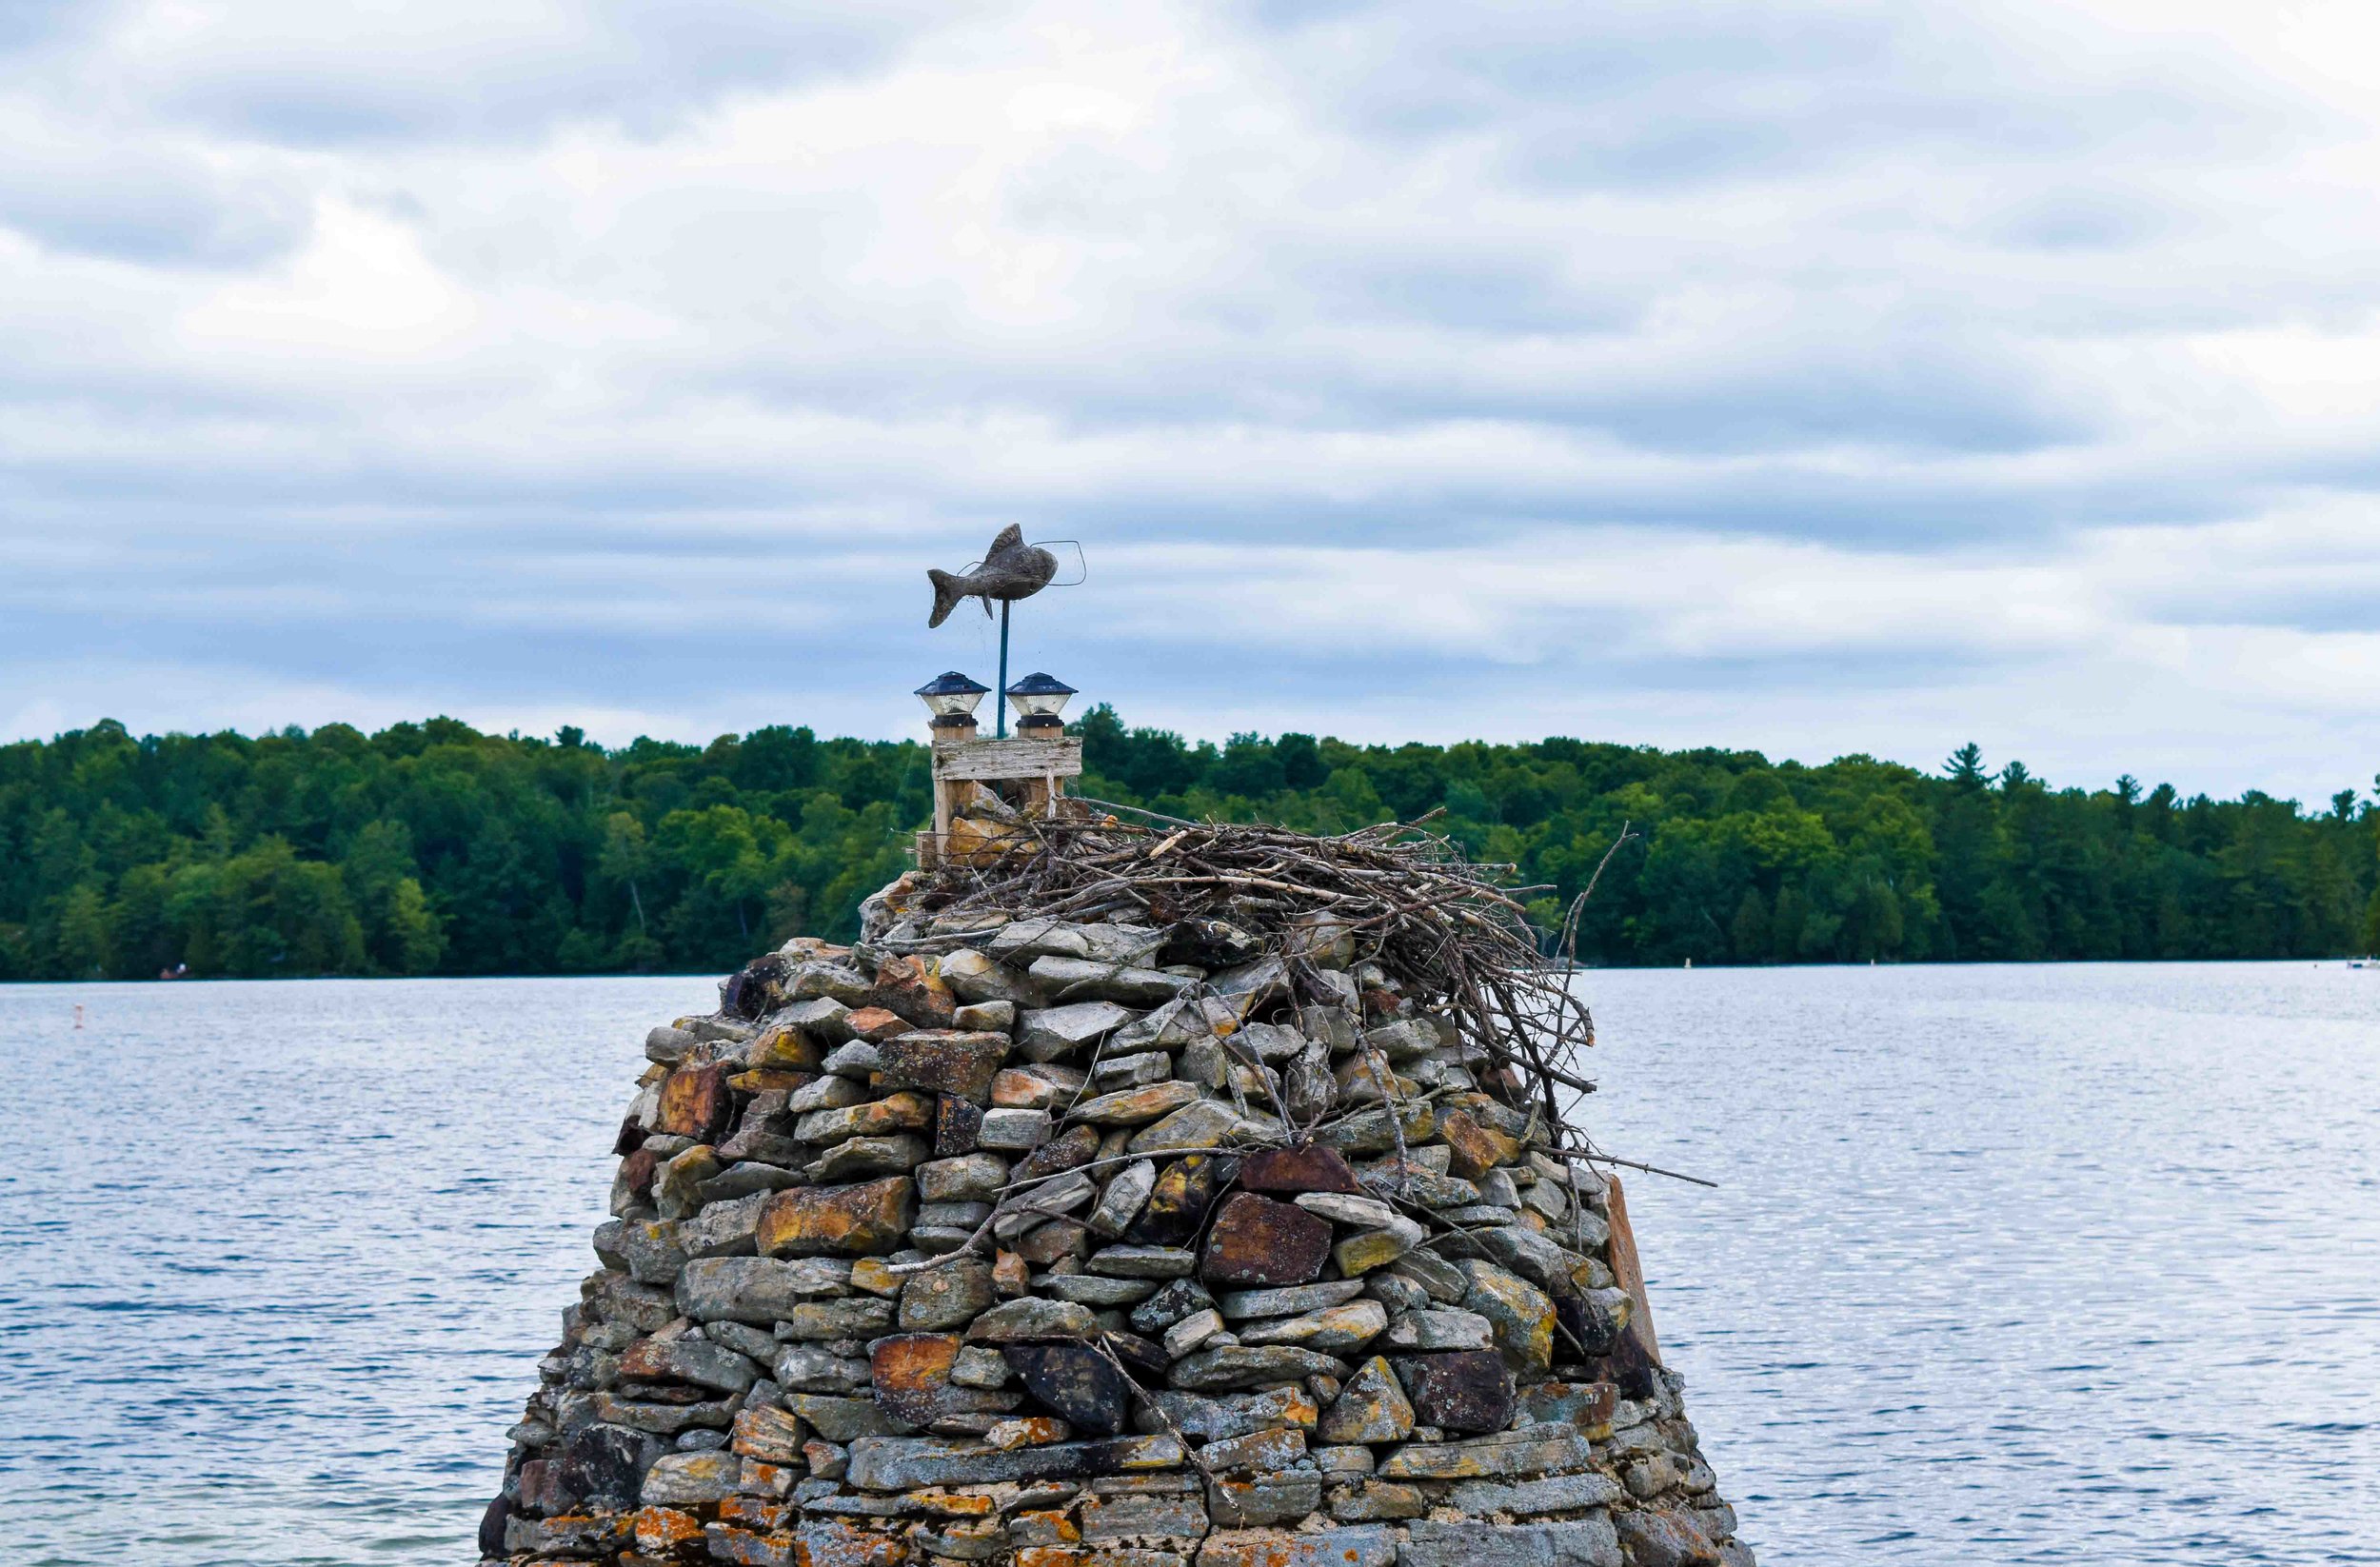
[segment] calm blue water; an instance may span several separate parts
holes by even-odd
[[[2380,1560],[2380,971],[2271,964],[1596,973],[1588,983],[1603,1030],[1590,1125],[1607,1147],[1721,1180],[1716,1193],[1638,1176],[1628,1182],[1661,1339],[1748,1537],[1771,1564],[2236,1564]],[[465,1560],[511,1422],[584,1270],[644,1029],[715,995],[706,979],[0,987],[0,1514],[17,1563],[442,1565]]]

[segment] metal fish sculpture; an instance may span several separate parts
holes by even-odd
[[[979,568],[963,575],[929,568],[927,573],[935,597],[928,628],[942,625],[959,603],[967,598],[979,598],[988,618],[994,599],[1009,603],[1028,597],[1049,585],[1058,570],[1059,561],[1050,551],[1025,544],[1021,526],[1011,525],[997,535]]]

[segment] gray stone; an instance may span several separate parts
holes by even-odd
[[[1593,1472],[1516,1481],[1472,1480],[1457,1483],[1447,1497],[1448,1503],[1460,1511],[1478,1515],[1500,1513],[1522,1517],[1573,1512],[1610,1505],[1622,1498],[1622,1487],[1605,1475]]]
[[[1317,1415],[1313,1402],[1300,1388],[1291,1387],[1252,1394],[1200,1395],[1171,1390],[1150,1392],[1145,1402],[1152,1406],[1136,1415],[1136,1424],[1145,1432],[1166,1431],[1166,1422],[1197,1441],[1225,1440],[1278,1427],[1313,1427]]]
[[[1164,1331],[1163,1349],[1169,1359],[1178,1359],[1186,1356],[1223,1331],[1223,1320],[1212,1308],[1197,1312],[1177,1321]]]
[[[645,1054],[648,1060],[665,1065],[675,1065],[682,1061],[704,1041],[692,1032],[668,1025],[659,1025],[649,1031],[645,1043]]]
[[[1027,1297],[995,1305],[976,1319],[965,1334],[970,1342],[994,1343],[1060,1339],[1090,1339],[1100,1332],[1099,1320],[1087,1307],[1072,1302],[1047,1300]]]
[[[1180,976],[1137,965],[1046,955],[1034,960],[1027,971],[1032,981],[1045,989],[1057,1002],[1105,1001],[1132,1006],[1153,1006],[1175,999],[1197,982]]]
[[[1294,1533],[1274,1529],[1222,1531],[1210,1534],[1200,1549],[1196,1567],[1389,1567],[1398,1559],[1397,1534],[1387,1527],[1375,1525]]]
[[[1160,1119],[1200,1099],[1200,1091],[1195,1083],[1166,1080],[1107,1093],[1080,1102],[1068,1114],[1069,1120],[1101,1125],[1142,1125]]]
[[[852,1138],[827,1150],[807,1171],[812,1180],[820,1185],[852,1182],[883,1176],[902,1174],[928,1160],[932,1150],[924,1140],[913,1134],[904,1133],[888,1137]]]
[[[734,1200],[757,1193],[765,1194],[801,1184],[804,1178],[793,1170],[755,1160],[748,1160],[728,1166],[719,1175],[698,1185],[698,1196],[704,1205]]]
[[[1238,1331],[1243,1345],[1290,1344],[1334,1354],[1346,1354],[1361,1350],[1388,1327],[1387,1310],[1378,1300],[1360,1299],[1285,1319],[1242,1325]]]
[[[871,1398],[792,1393],[786,1398],[786,1407],[827,1441],[842,1443],[864,1438],[897,1435],[913,1429],[893,1418]]]
[[[871,1368],[868,1359],[843,1356],[814,1343],[797,1342],[783,1346],[774,1361],[775,1379],[789,1392],[844,1395],[863,1390],[869,1386]]]
[[[927,1202],[920,1204],[913,1227],[913,1233],[940,1227],[954,1227],[969,1231],[992,1215],[992,1203],[984,1200]]]
[[[676,1283],[676,1308],[698,1322],[722,1319],[764,1325],[784,1318],[803,1302],[841,1298],[849,1294],[849,1264],[826,1259],[784,1260],[731,1257],[697,1260],[686,1263]]]
[[[1009,1177],[1009,1162],[995,1154],[979,1152],[955,1158],[932,1160],[918,1165],[915,1172],[921,1200],[929,1203],[956,1201],[997,1201]]]
[[[1432,1298],[1417,1283],[1380,1269],[1366,1275],[1362,1280],[1364,1294],[1379,1300],[1390,1309],[1393,1318],[1431,1309],[1435,1305]]]
[[[1717,1554],[1698,1521],[1677,1511],[1664,1509],[1624,1512],[1616,1516],[1618,1537],[1625,1539],[1636,1567],[1699,1567],[1715,1559]]]
[[[1359,1027],[1356,1014],[1343,1007],[1335,1005],[1305,1005],[1298,1008],[1299,1029],[1303,1036],[1324,1042],[1335,1055],[1354,1050],[1359,1041]]]
[[[1328,1280],[1311,1284],[1223,1293],[1215,1302],[1224,1319],[1235,1320],[1260,1318],[1294,1316],[1351,1301],[1365,1292],[1362,1280]]]
[[[853,1040],[836,1048],[824,1060],[821,1068],[825,1073],[863,1081],[882,1069],[881,1056],[875,1044],[864,1041]]]
[[[1202,1284],[1194,1279],[1184,1279],[1168,1282],[1132,1314],[1131,1324],[1136,1331],[1144,1334],[1160,1334],[1188,1316],[1216,1305],[1213,1298]]]
[[[1154,1293],[1160,1285],[1149,1279],[1105,1277],[1087,1274],[1043,1276],[1034,1281],[1036,1289],[1061,1299],[1101,1308],[1116,1308],[1139,1303]]]
[[[1367,1030],[1360,1042],[1368,1049],[1378,1048],[1392,1064],[1401,1064],[1418,1060],[1437,1050],[1441,1042],[1439,1032],[1431,1021],[1419,1018],[1405,1018]]]
[[[1366,1362],[1345,1385],[1319,1419],[1316,1432],[1320,1440],[1336,1444],[1402,1441],[1413,1431],[1415,1411],[1388,1362],[1377,1356]]]
[[[672,1437],[688,1428],[698,1426],[726,1427],[731,1421],[737,1409],[736,1400],[723,1399],[685,1403],[655,1403],[621,1398],[608,1392],[594,1395],[594,1412],[599,1421],[654,1435]]]
[[[895,1304],[888,1299],[856,1298],[798,1304],[779,1315],[775,1333],[783,1340],[864,1339],[889,1332],[895,1324]]]
[[[1210,1150],[1239,1140],[1243,1130],[1241,1121],[1230,1105],[1219,1101],[1202,1100],[1187,1105],[1135,1135],[1128,1145],[1133,1154]]]
[[[1120,1540],[1160,1538],[1177,1542],[1197,1542],[1208,1533],[1207,1510],[1196,1495],[1127,1495],[1093,1497],[1082,1503],[1078,1513],[1081,1539],[1087,1545],[1109,1544]]]
[[[1332,1485],[1326,1493],[1326,1505],[1333,1517],[1343,1522],[1399,1520],[1422,1517],[1429,1511],[1429,1500],[1418,1487],[1394,1482],[1368,1480]]]
[[[619,1374],[623,1380],[633,1382],[684,1382],[729,1394],[743,1393],[752,1385],[758,1370],[746,1356],[726,1347],[691,1337],[669,1339],[645,1339],[621,1356]]]
[[[900,1298],[898,1325],[903,1332],[939,1331],[955,1328],[971,1320],[994,1302],[992,1265],[976,1258],[942,1263],[907,1277]]]
[[[1402,1316],[1389,1327],[1384,1347],[1409,1351],[1486,1350],[1496,1347],[1489,1319],[1474,1312],[1451,1308],[1432,1308]]]
[[[1169,1279],[1186,1277],[1196,1270],[1199,1255],[1189,1249],[1134,1245],[1107,1246],[1093,1253],[1085,1265],[1090,1271],[1123,1279]]]
[[[918,1093],[906,1092],[843,1108],[816,1110],[799,1118],[793,1130],[796,1140],[824,1149],[857,1137],[881,1137],[905,1131],[919,1131],[931,1123],[932,1101]]]
[[[1177,1467],[1185,1460],[1180,1444],[1168,1436],[1143,1436],[1054,1444],[1000,1451],[975,1441],[939,1438],[863,1438],[851,1442],[846,1482],[864,1491],[896,1492],[933,1486],[976,1486],[1050,1478],[1068,1478]]]
[[[713,1202],[703,1208],[694,1218],[681,1221],[677,1240],[687,1257],[693,1259],[752,1254],[761,1213],[774,1188],[729,1200]]]
[[[959,1007],[954,1014],[951,1026],[961,1031],[1012,1033],[1020,1008],[1012,1001],[997,1000],[972,1003]]]
[[[1435,1115],[1429,1103],[1415,1102],[1404,1106],[1400,1119],[1393,1123],[1384,1105],[1347,1116],[1316,1135],[1316,1143],[1344,1154],[1383,1153],[1397,1147],[1400,1129],[1406,1144],[1418,1143],[1435,1128]]]
[[[731,1454],[713,1452],[668,1453],[656,1460],[644,1478],[640,1499],[646,1506],[690,1507],[715,1504],[735,1493],[741,1471],[741,1459]]]
[[[1470,1280],[1456,1264],[1431,1250],[1419,1249],[1408,1253],[1390,1265],[1386,1271],[1393,1276],[1409,1279],[1420,1286],[1435,1299],[1447,1304],[1458,1304],[1469,1288]]]
[[[799,1117],[824,1111],[850,1108],[868,1101],[871,1096],[865,1083],[847,1077],[823,1075],[791,1092],[786,1100],[786,1113]]]
[[[986,1111],[978,1137],[981,1146],[986,1149],[1024,1151],[1036,1148],[1048,1140],[1051,1128],[1051,1118],[1046,1110],[1013,1108],[997,1108]]]
[[[1011,922],[985,944],[986,951],[1004,962],[1029,961],[1046,956],[1080,959],[1098,963],[1139,965],[1150,962],[1165,940],[1164,932],[1156,928],[1124,924],[1073,923],[1048,919],[1021,919]]]
[[[1232,1002],[1243,1018],[1287,997],[1289,988],[1287,967],[1279,957],[1266,956],[1222,970],[1210,978],[1209,992]]]
[[[1251,1347],[1235,1346],[1201,1350],[1174,1364],[1170,1378],[1178,1389],[1196,1392],[1228,1390],[1276,1382],[1299,1380],[1312,1376],[1330,1376],[1344,1379],[1352,1373],[1345,1362],[1324,1354],[1287,1346]]]
[[[668,1286],[677,1279],[687,1259],[678,1240],[679,1222],[671,1219],[647,1221],[624,1221],[616,1232],[619,1261],[615,1265],[623,1267],[637,1282]]]
[[[988,1390],[1002,1387],[1011,1379],[1006,1359],[996,1350],[978,1345],[966,1345],[960,1350],[950,1373],[950,1380],[957,1385]]]
[[[1279,1427],[1208,1443],[1199,1454],[1205,1471],[1223,1474],[1278,1472],[1298,1466],[1308,1457],[1305,1432],[1296,1427]]]
[[[1219,1480],[1208,1487],[1208,1508],[1218,1528],[1235,1529],[1294,1522],[1318,1510],[1321,1500],[1321,1477],[1316,1473],[1286,1472],[1257,1476],[1245,1481]]]
[[[1031,1061],[1054,1061],[1074,1053],[1137,1020],[1140,1014],[1109,1002],[1088,1002],[1065,1006],[1021,1013],[1016,1031],[1017,1054]]]
[[[1173,1076],[1174,1059],[1160,1051],[1149,1051],[1121,1057],[1112,1057],[1102,1061],[1092,1074],[1092,1084],[1102,1091],[1120,1090],[1164,1081]]]
[[[1470,1238],[1494,1260],[1537,1286],[1560,1292],[1577,1289],[1571,1275],[1583,1260],[1537,1233],[1514,1223],[1468,1231]]]
[[[819,996],[781,1009],[768,1020],[771,1024],[793,1026],[822,1045],[830,1047],[848,1041],[853,1035],[848,1020],[851,1008],[828,996]]]
[[[848,965],[828,962],[812,962],[803,963],[796,970],[789,992],[798,1001],[825,996],[854,1007],[868,1005],[874,992],[874,985],[868,978]]]
[[[740,1323],[721,1319],[702,1325],[703,1337],[712,1342],[723,1345],[749,1358],[764,1367],[776,1358],[778,1346],[771,1333],[756,1325]]]
[[[1003,1002],[1015,1006],[1041,1005],[1047,999],[1044,989],[1024,973],[975,949],[959,948],[940,959],[936,974],[961,1001],[971,1003]]]
[[[1364,1229],[1390,1229],[1405,1221],[1390,1204],[1378,1199],[1338,1193],[1311,1192],[1297,1196],[1294,1200],[1298,1205],[1338,1223]]]
[[[1113,1054],[1123,1055],[1148,1050],[1177,1051],[1194,1040],[1215,1038],[1219,1031],[1238,1027],[1240,1015],[1234,1003],[1219,998],[1205,998],[1195,1001],[1176,999],[1117,1032],[1108,1046]]]
[[[1220,1041],[1210,1036],[1193,1040],[1183,1046],[1176,1059],[1175,1077],[1212,1092],[1221,1091],[1232,1079],[1231,1068],[1234,1063]]]
[[[1609,1517],[1596,1517],[1575,1521],[1534,1525],[1494,1525],[1482,1522],[1441,1523],[1417,1519],[1407,1526],[1407,1539],[1398,1554],[1398,1567],[1623,1567],[1616,1531]]]
[[[1628,1467],[1623,1478],[1626,1488],[1630,1494],[1640,1499],[1650,1499],[1676,1484],[1679,1478],[1678,1466],[1669,1454],[1650,1454]]]
[[[1277,1065],[1297,1056],[1310,1042],[1297,1030],[1274,1023],[1257,1022],[1244,1026],[1232,1038],[1235,1047],[1257,1056],[1262,1061]]]
[[[1378,1472],[1383,1478],[1402,1479],[1459,1479],[1525,1477],[1588,1467],[1594,1457],[1592,1444],[1583,1434],[1557,1427],[1548,1436],[1546,1427],[1537,1426],[1477,1439],[1432,1444],[1409,1443],[1381,1463]]]
[[[1143,1160],[1128,1164],[1112,1176],[1086,1223],[1093,1234],[1111,1239],[1120,1237],[1146,1204],[1157,1179],[1154,1162]]]

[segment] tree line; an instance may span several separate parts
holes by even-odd
[[[805,727],[772,726],[698,745],[644,739],[608,750],[566,727],[552,739],[487,734],[444,717],[367,734],[342,724],[267,734],[132,736],[118,723],[0,747],[0,980],[145,978],[178,969],[202,977],[722,971],[796,932],[851,936],[859,902],[906,864],[911,833],[929,818],[928,752],[921,743],[820,739]],[[2013,761],[1995,768],[1970,744],[1934,773],[1855,755],[1815,766],[1719,748],[1675,751],[1553,738],[1537,744],[1369,746],[1295,733],[1207,743],[1125,724],[1104,706],[1083,719],[1086,796],[1183,817],[1266,820],[1322,833],[1426,815],[1475,858],[1513,864],[1539,922],[1553,928],[1602,865],[1577,926],[1580,959],[1598,964],[2299,958],[2380,949],[2380,808],[2345,789],[2319,810],[2253,791],[2226,802],[2120,779],[2110,788],[2054,787]]]

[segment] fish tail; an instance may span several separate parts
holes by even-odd
[[[945,621],[958,603],[967,596],[966,579],[940,569],[928,568],[927,574],[934,592],[934,605],[928,623],[929,628],[938,627]]]

